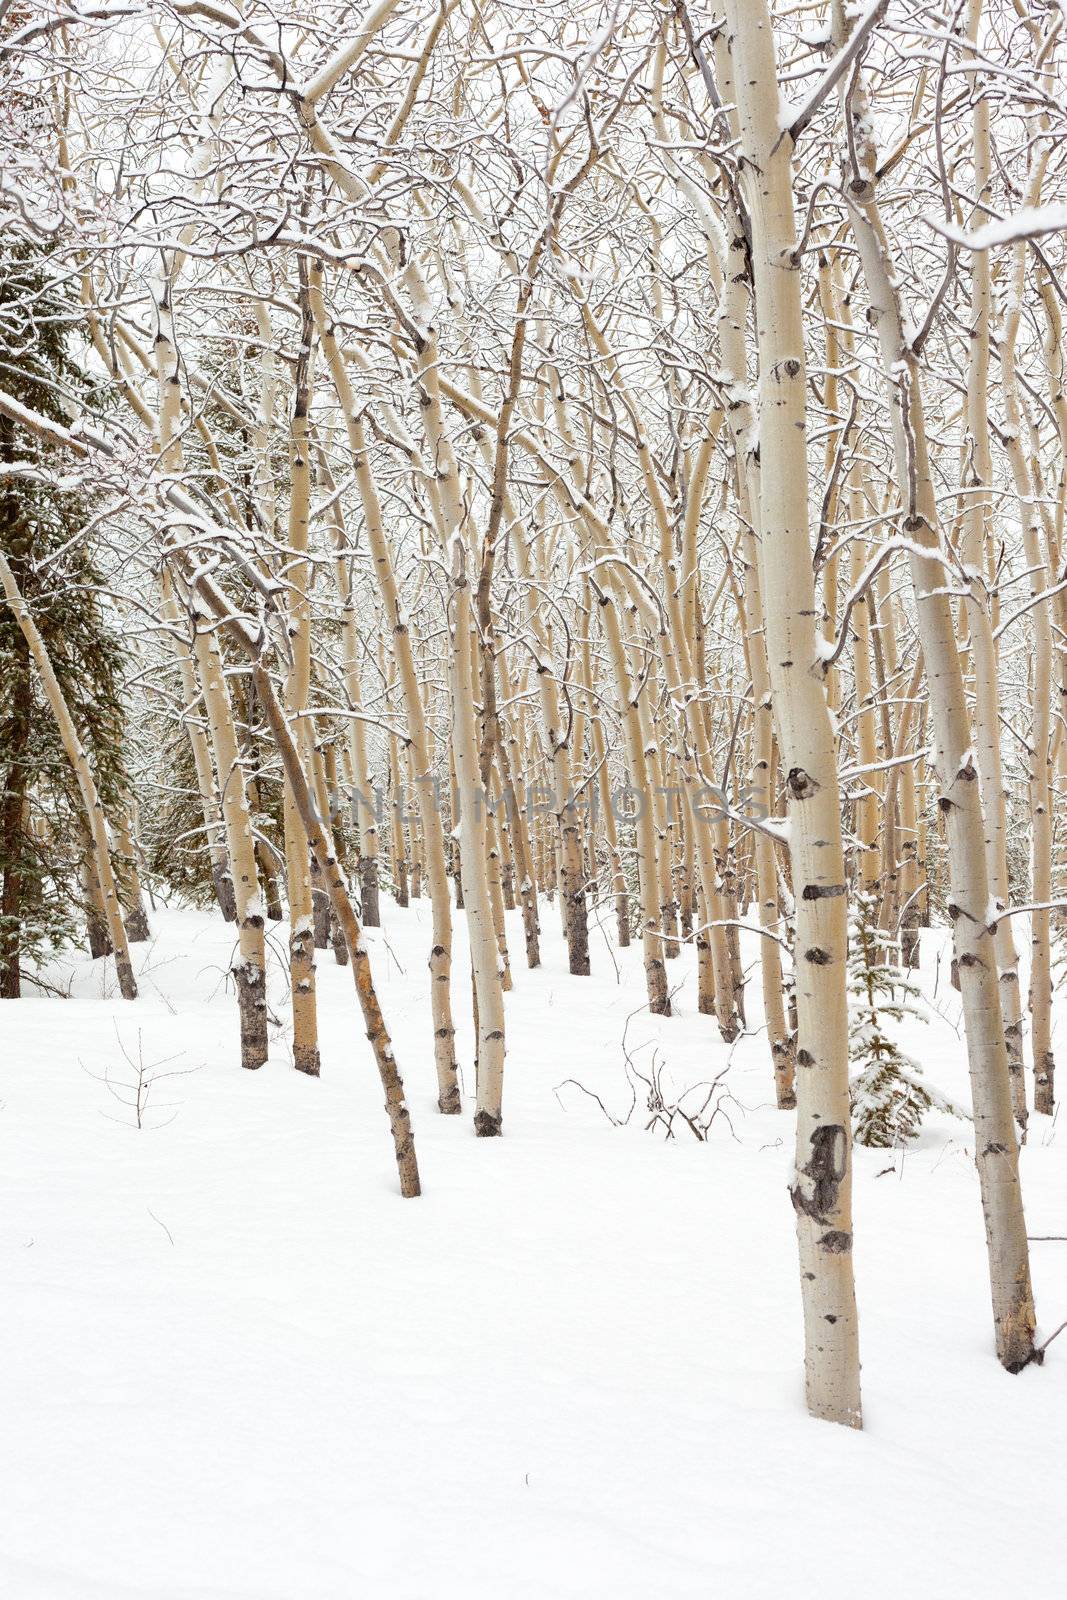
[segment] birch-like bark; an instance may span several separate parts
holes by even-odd
[[[1027,244],[1016,244],[1006,315],[999,343],[1006,424],[1003,432],[1017,498],[1031,597],[1040,596],[1051,584],[1041,524],[1041,499],[1023,444],[1025,420],[1016,367],[1016,347],[1023,296]],[[1036,906],[1046,908],[1052,897],[1052,810],[1050,776],[1051,692],[1054,670],[1052,624],[1048,600],[1034,604],[1030,613],[1034,647],[1033,664],[1030,801],[1031,821],[1032,899]],[[1030,1001],[1036,1111],[1050,1116],[1054,1108],[1054,1056],[1052,1048],[1052,983],[1049,909],[1031,911]],[[1025,202],[1032,205],[1039,199],[1039,179],[1032,183]],[[998,925],[999,930],[1012,919],[1004,917]],[[1018,1075],[1022,1079],[1021,1046]]]
[[[480,1137],[497,1136],[502,1132],[502,1102],[505,1049],[504,1005],[488,876],[485,805],[480,782],[479,744],[474,708],[475,693],[469,642],[475,619],[469,566],[468,519],[460,489],[458,464],[445,427],[438,374],[437,342],[428,295],[416,263],[410,259],[404,275],[417,323],[416,356],[425,432],[435,471],[435,489],[440,517],[439,530],[449,567],[451,646],[449,657],[452,747],[460,806],[461,875],[476,993],[478,1043],[475,1130]]]
[[[522,725],[521,706],[514,715],[505,719],[498,747],[503,802],[508,815],[523,922],[528,967],[532,969],[540,966],[539,924],[535,870],[527,816],[526,796],[516,790],[516,773],[525,771],[525,759],[519,760],[519,752],[525,749],[524,741],[519,738],[517,728]],[[496,658],[504,701],[510,702],[513,696],[505,655],[501,649]]]
[[[765,0],[726,0],[727,25],[740,119],[745,194],[751,223],[759,365],[762,572],[769,673],[789,805],[789,840],[796,910],[796,976],[798,1017],[796,1162],[791,1193],[796,1214],[805,1327],[807,1398],[813,1416],[861,1427],[858,1334],[852,1262],[851,1167],[852,1146],[848,1080],[846,891],[834,733],[819,664],[807,499],[804,337],[791,179],[791,143],[779,126],[779,93],[770,18]]]
[[[220,785],[222,810],[236,906],[239,946],[232,968],[237,992],[240,1021],[242,1068],[255,1070],[266,1061],[268,1052],[266,987],[265,908],[259,884],[252,825],[228,688],[225,681],[221,653],[211,621],[194,601],[190,608],[193,627],[193,655],[200,680]]]
[[[352,771],[351,797],[352,817],[356,832],[362,920],[365,927],[380,927],[378,871],[379,845],[375,802],[367,754],[366,724],[364,719],[356,606],[339,495],[331,503],[331,520],[335,549],[335,575],[342,608],[341,621],[344,683],[352,711],[347,733],[347,749]]]
[[[583,587],[584,612],[587,618],[580,655],[593,755],[596,767],[596,782],[615,902],[617,936],[620,949],[630,945],[629,896],[622,865],[612,793],[606,741],[602,718],[594,703],[594,679],[591,650],[592,601],[587,579]]]
[[[231,701],[224,677],[221,655],[213,630],[195,606],[190,608],[193,633],[188,676],[190,706],[195,702],[192,666],[195,662],[214,755],[238,927],[239,948],[232,966],[239,1008],[242,1068],[257,1070],[268,1057],[266,985],[265,907],[260,893],[252,828]],[[158,328],[155,352],[159,397],[158,435],[164,468],[178,472],[183,464],[179,370],[174,340],[169,283],[158,301]],[[169,570],[164,566],[162,585],[164,613],[177,621],[179,613]]]
[[[966,611],[973,664],[976,748],[986,833],[986,855],[990,892],[998,910],[1006,909],[1009,899],[1006,810],[1000,744],[1000,715],[997,656],[989,599],[984,580],[990,548],[993,509],[988,400],[991,302],[991,267],[988,252],[978,252],[971,261],[971,322],[966,415],[970,489],[964,505],[963,564],[968,583]],[[1014,1112],[1020,1129],[1026,1129],[1027,1109],[1023,1059],[1023,1018],[1017,954],[1011,917],[998,920],[994,938]],[[979,217],[987,201],[991,170],[988,97],[977,93],[973,112],[972,135],[975,198]],[[976,42],[983,0],[970,0],[966,21],[967,38]]]
[[[347,891],[342,872],[318,813],[285,711],[269,675],[259,658],[259,642],[234,613],[225,596],[201,567],[186,574],[199,602],[250,662],[253,684],[269,724],[308,839],[323,873],[334,909],[348,945],[357,995],[382,1084],[402,1195],[413,1198],[421,1192],[412,1128],[403,1085],[374,986],[369,957],[362,940],[362,928]]]
[[[751,784],[754,803],[768,815],[774,807],[771,789],[774,730],[761,571],[759,468],[754,443],[754,422],[748,387],[745,337],[750,311],[748,243],[732,202],[727,215],[728,227],[718,328],[724,380],[730,400],[726,418],[733,443],[737,503],[745,533],[744,612],[746,652],[750,673],[755,724]],[[754,843],[759,923],[764,935],[760,941],[761,984],[778,1108],[795,1108],[795,1042],[786,1019],[779,938],[781,933],[774,845],[764,832],[756,831]],[[729,52],[723,49],[717,58],[724,94],[733,101],[733,85]]]
[[[289,591],[288,624],[291,658],[284,689],[288,715],[295,718],[309,706],[311,676],[311,611],[309,587],[311,571],[308,559],[310,504],[310,442],[309,419],[313,325],[309,306],[306,263],[301,259],[299,293],[301,317],[289,441],[290,484],[287,577]],[[320,1075],[314,951],[316,942],[311,853],[304,823],[294,794],[287,780],[283,787],[283,815],[289,910],[289,959],[293,1029],[293,1067],[312,1076]],[[305,773],[311,774],[311,731],[308,719],[296,721],[296,737]]]
[[[941,813],[948,846],[951,918],[966,1032],[974,1118],[975,1148],[982,1197],[998,1360],[1010,1371],[1018,1371],[1033,1359],[1035,1319],[994,937],[986,859],[984,823],[961,665],[939,549],[937,506],[928,452],[918,361],[907,343],[876,198],[877,160],[868,108],[858,72],[850,87],[846,106],[852,157],[846,157],[844,191],[870,303],[869,317],[881,345],[892,422],[896,473],[910,547],[908,557],[927,678]],[[849,33],[841,0],[834,0],[835,39],[841,43]]]
[[[120,866],[120,896],[124,911],[124,921],[130,943],[146,941],[152,936],[144,903],[139,867],[135,825],[136,803],[132,794],[124,798],[115,812],[114,829]]]
[[[389,626],[416,768],[416,799],[421,820],[432,917],[432,945],[429,964],[432,1020],[439,1109],[446,1114],[458,1114],[461,1109],[455,1054],[451,1000],[452,928],[444,829],[439,809],[424,708],[407,617],[400,596],[389,542],[383,524],[381,507],[368,454],[363,423],[333,326],[326,312],[321,267],[313,263],[311,281],[311,304],[322,348],[343,414],[363,512],[373,571]],[[373,805],[373,797],[368,791],[368,805]]]
[[[601,621],[616,682],[622,718],[631,786],[637,807],[635,821],[642,945],[649,1009],[654,1014],[671,1015],[662,945],[658,935],[658,884],[655,831],[649,799],[649,782],[636,693],[630,682],[616,604],[610,593],[605,589],[597,593]]]

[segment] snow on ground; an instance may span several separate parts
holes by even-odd
[[[235,1002],[223,985],[232,936],[218,918],[178,909],[156,914],[154,944],[137,949],[142,999],[121,1003],[101,965],[76,956],[50,970],[53,981],[70,973],[74,997],[4,1005],[0,1106],[0,1374],[0,1592],[14,1600],[307,1600],[589,1597],[969,1596],[1061,1595],[1066,1545],[1062,1478],[1067,1410],[1067,1333],[1042,1368],[1008,1377],[993,1358],[979,1201],[966,1124],[937,1117],[907,1156],[857,1150],[856,1247],[866,1430],[860,1435],[806,1419],[793,1221],[786,1190],[793,1119],[775,1111],[764,1039],[747,1038],[729,1055],[711,1019],[697,1015],[692,953],[671,965],[676,1017],[633,1016],[627,1042],[641,1065],[657,1047],[680,1088],[709,1078],[727,1064],[731,1100],[707,1144],[611,1126],[592,1099],[557,1085],[574,1076],[616,1110],[626,1109],[621,1035],[643,994],[639,949],[616,952],[596,933],[591,980],[567,976],[556,907],[545,906],[545,967],[525,972],[519,919],[510,920],[517,986],[509,998],[505,1138],[478,1142],[469,1121],[436,1116],[426,998],[429,905],[387,906],[372,958],[414,1115],[424,1197],[400,1200],[380,1093],[348,973],[320,952],[323,1078],[293,1073],[283,1028],[258,1075],[238,1069]],[[1038,1118],[1023,1166],[1030,1232],[1067,1233],[1067,1139]],[[937,1000],[946,1018],[905,1038],[942,1092],[970,1103],[944,961]],[[192,1072],[158,1082],[143,1132],[98,1078],[127,1079],[139,1037],[145,1060]],[[1067,1242],[1033,1243],[1034,1276],[1043,1334],[1067,1317]],[[460,919],[456,992],[461,1059],[470,1063],[469,981]],[[929,934],[923,954],[929,991],[939,939]],[[284,973],[278,964],[272,1001],[284,1013]]]

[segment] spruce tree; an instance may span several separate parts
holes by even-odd
[[[5,419],[0,419],[0,544],[45,641],[59,682],[89,756],[103,804],[110,815],[128,787],[123,760],[123,650],[101,604],[102,575],[83,531],[94,509],[92,493],[55,477],[55,460]],[[80,795],[56,727],[33,670],[25,641],[10,609],[0,605],[0,998],[18,997],[25,962],[34,963],[72,935],[79,916],[92,917],[81,879],[85,858]],[[68,419],[61,400],[86,389],[71,352],[71,331],[79,313],[43,249],[6,229],[0,233],[0,383],[22,403],[65,425]]]
[[[916,1138],[924,1115],[933,1108],[958,1116],[966,1115],[957,1106],[925,1083],[920,1065],[901,1050],[886,1030],[887,1022],[902,1022],[908,1015],[929,1021],[919,990],[905,970],[889,963],[885,935],[877,924],[877,897],[861,891],[857,893],[850,923],[848,966],[850,1029],[850,1097],[854,1139],[859,1144],[879,1148],[894,1148]]]

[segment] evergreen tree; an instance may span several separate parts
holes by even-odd
[[[877,924],[877,898],[859,891],[850,921],[849,956],[850,1057],[854,1070],[850,1080],[850,1098],[855,1142],[875,1148],[894,1148],[916,1138],[924,1115],[932,1108],[963,1117],[961,1109],[924,1082],[920,1064],[902,1051],[886,1031],[886,1022],[900,1022],[909,1015],[929,1021],[919,990],[906,971],[889,963],[885,936]]]
[[[94,509],[90,492],[55,479],[55,461],[5,419],[0,419],[0,544],[45,641],[59,682],[89,756],[103,804],[110,813],[128,787],[122,756],[123,722],[121,691],[124,658],[116,632],[105,617],[100,598],[102,576],[85,539],[79,537]],[[79,913],[92,915],[82,883],[85,854],[80,795],[55,724],[34,673],[25,641],[10,609],[0,605],[0,997],[11,998],[20,994],[22,964],[35,961],[71,936]],[[0,235],[0,383],[21,402],[58,421],[68,421],[60,399],[85,387],[68,347],[77,311],[41,249],[5,229]]]

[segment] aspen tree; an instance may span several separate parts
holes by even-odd
[[[509,818],[522,913],[528,968],[540,966],[539,928],[536,884],[525,797],[516,790],[515,771],[522,771],[524,763],[518,759],[518,751],[525,751],[525,739],[519,734],[524,724],[522,708],[519,704],[505,719],[505,727],[496,749],[500,765],[503,804]],[[505,654],[501,649],[496,658],[501,690],[506,703],[516,698],[509,675]]]
[[[1036,1111],[1050,1115],[1054,1106],[1054,1057],[1052,1049],[1052,992],[1049,902],[1051,898],[1052,822],[1050,776],[1051,690],[1054,670],[1052,624],[1048,602],[1034,604],[1031,614],[1034,639],[1030,777],[1032,892],[1036,908],[1031,913],[1030,999]],[[1037,600],[1051,585],[1041,524],[1041,498],[1034,481],[1034,472],[1023,445],[1025,421],[1016,368],[1016,349],[1022,304],[1027,245],[1022,241],[1014,246],[1007,310],[999,343],[1006,424],[1002,431],[1017,496],[1031,596]],[[1025,201],[1034,205],[1039,197],[1041,165],[1040,161]],[[1002,918],[997,927],[998,938],[1011,918]],[[1017,1076],[1023,1077],[1020,1058]]]
[[[403,1085],[377,995],[359,920],[348,894],[343,875],[313,799],[298,745],[270,676],[259,659],[257,641],[203,570],[186,574],[196,596],[250,662],[254,686],[265,711],[311,849],[315,852],[349,950],[356,991],[383,1089],[402,1195],[415,1198],[421,1191],[413,1133]]]
[[[213,769],[209,735],[202,726],[196,708],[200,695],[195,664],[189,642],[187,629],[183,626],[168,573],[163,569],[161,614],[168,625],[178,663],[184,701],[182,721],[187,733],[192,754],[211,865],[211,876],[217,900],[226,922],[236,921],[238,916],[232,867],[226,842],[226,831]]]
[[[421,817],[433,926],[429,969],[434,1050],[439,1109],[446,1114],[458,1114],[461,1109],[454,1045],[454,1028],[450,999],[452,932],[445,839],[431,764],[429,738],[407,616],[401,600],[392,554],[383,524],[380,501],[368,453],[365,430],[334,327],[327,314],[321,263],[311,264],[310,300],[319,338],[343,416],[364,519],[372,566],[391,636],[416,770],[416,802]],[[355,762],[358,781],[368,780],[368,805],[373,805],[366,768]],[[354,660],[348,669],[349,693],[353,691]],[[354,631],[348,635],[347,650],[355,652]]]
[[[415,349],[425,431],[435,469],[441,523],[439,531],[448,565],[451,638],[449,657],[452,747],[460,810],[459,821],[462,883],[476,993],[478,1039],[475,1132],[483,1138],[501,1134],[505,1036],[502,976],[499,967],[488,875],[485,797],[480,784],[479,744],[474,711],[474,686],[469,641],[474,621],[468,515],[461,496],[458,465],[444,422],[439,383],[436,334],[425,283],[413,259],[404,274],[416,321]]]
[[[667,688],[688,733],[694,754],[682,760],[682,775],[693,828],[693,836],[705,898],[713,913],[709,939],[715,971],[716,1013],[725,1040],[732,1041],[740,1029],[733,992],[728,945],[724,934],[725,908],[721,896],[722,882],[715,860],[713,819],[705,814],[706,760],[707,727],[696,690],[689,642],[686,636],[670,523],[660,484],[654,471],[649,444],[640,411],[630,395],[616,357],[582,287],[579,273],[573,271],[566,280],[581,312],[589,339],[602,359],[610,379],[634,420],[635,444],[642,480],[652,508],[666,588],[666,601],[656,635]],[[573,452],[573,440],[557,390],[556,419]],[[611,547],[607,528],[600,523],[598,545]]]
[[[805,425],[805,358],[791,180],[791,141],[779,129],[779,94],[770,17],[764,0],[727,0],[726,14],[741,128],[744,186],[751,227],[759,366],[760,523],[768,666],[789,809],[789,844],[796,903],[796,978],[798,1017],[796,1165],[791,1193],[797,1222],[805,1322],[807,1395],[811,1414],[858,1428],[861,1424],[857,1319],[852,1265],[851,1130],[849,1109],[845,883],[834,734],[819,665],[808,519]]]
[[[339,498],[335,495],[331,502],[330,514],[334,540],[336,581],[342,608],[343,671],[345,687],[352,711],[347,731],[347,750],[352,769],[351,796],[352,817],[358,838],[358,867],[362,921],[365,927],[380,927],[378,871],[379,846],[375,802],[367,755],[366,726],[364,717],[360,665],[360,642],[356,616],[356,605],[344,521]],[[331,478],[324,472],[327,487],[333,487]]]
[[[558,832],[557,846],[560,858],[559,882],[564,929],[568,944],[569,970],[576,975],[588,975],[590,967],[583,867],[574,801],[568,718],[563,713],[553,659],[551,637],[541,613],[537,594],[528,588],[526,604],[528,625],[535,645],[535,671],[544,729],[552,768],[550,791]],[[542,587],[549,581],[543,558],[545,532],[536,513],[534,520],[533,558],[521,535],[515,545],[518,568],[528,585],[539,583]]]
[[[311,677],[311,639],[310,570],[308,555],[311,479],[309,421],[313,330],[305,262],[299,265],[299,344],[295,367],[293,403],[289,432],[290,490],[288,524],[289,557],[287,571],[290,660],[284,688],[289,718],[298,718],[296,737],[305,774],[311,771],[310,724],[302,714],[309,706]],[[283,786],[283,811],[289,911],[289,963],[292,998],[294,1068],[314,1077],[320,1073],[314,952],[315,936],[312,865],[305,825],[289,781]]]
[[[106,902],[100,876],[95,865],[95,848],[92,832],[83,825],[77,830],[83,852],[79,875],[85,902],[86,934],[90,955],[93,960],[103,959],[113,954],[114,947],[108,931],[108,919]]]
[[[968,585],[966,611],[973,660],[976,748],[986,835],[986,854],[990,891],[998,911],[1007,908],[1009,898],[1006,813],[1000,746],[1000,710],[997,686],[997,655],[989,601],[983,579],[991,543],[992,475],[988,405],[990,326],[992,291],[988,256],[979,252],[972,269],[971,322],[966,415],[970,492],[965,503],[962,557]],[[1028,1123],[1023,1065],[1023,1021],[1017,955],[1010,917],[998,920],[994,937],[1014,1110],[1020,1129]],[[988,100],[980,93],[975,98],[972,123],[972,139],[976,207],[984,207],[988,196],[991,166]],[[965,23],[968,40],[976,42],[983,0],[969,0]]]
[[[771,789],[774,731],[760,563],[759,526],[760,497],[758,467],[753,446],[754,424],[747,382],[745,334],[749,316],[749,269],[747,241],[735,208],[731,206],[727,219],[730,239],[726,243],[718,328],[724,383],[731,399],[726,416],[733,444],[735,488],[740,517],[745,530],[744,603],[745,638],[751,683],[755,729],[750,785],[755,804],[770,813],[774,799]],[[760,942],[762,995],[779,1108],[790,1109],[794,1106],[795,1045],[785,1018],[779,936],[778,894],[773,841],[757,830],[754,845],[760,927],[765,935]],[[722,48],[715,63],[720,76],[726,75],[722,91],[733,100],[730,54]]]
[[[870,618],[866,605],[858,604],[852,609],[856,736],[860,772],[856,781],[858,793],[855,802],[855,830],[858,848],[859,883],[864,892],[877,895],[881,875],[878,843],[879,825],[879,807],[873,771],[878,759],[871,666],[871,641]],[[850,584],[853,589],[861,582],[867,552],[864,541],[858,538],[852,542]],[[851,487],[848,498],[852,523],[859,522],[862,510],[859,494]]]
[[[991,920],[982,810],[951,604],[945,590],[938,540],[938,518],[923,416],[923,399],[917,358],[905,339],[900,305],[889,266],[890,255],[876,199],[877,163],[862,79],[855,75],[844,112],[850,124],[843,186],[887,378],[897,476],[909,546],[908,556],[926,672],[939,788],[938,807],[946,830],[951,892],[949,908],[963,1005],[974,1116],[976,1155],[985,1221],[997,1356],[1009,1371],[1019,1371],[1033,1359],[1035,1317],[994,939],[996,922]],[[841,4],[835,0],[835,38],[840,42],[848,33]]]
[[[580,656],[583,684],[596,772],[597,792],[607,851],[615,904],[617,936],[620,949],[630,945],[629,897],[621,859],[611,785],[607,748],[602,718],[594,706],[594,679],[591,648],[591,634],[593,619],[591,589],[586,578],[583,583],[583,603],[585,622]]]
[[[636,806],[635,826],[636,831],[641,933],[649,1008],[653,1014],[670,1015],[670,1006],[662,944],[658,936],[658,881],[655,832],[649,800],[645,751],[637,702],[637,693],[631,686],[615,601],[608,591],[596,588],[600,619],[618,687],[632,791]]]
[[[407,810],[408,835],[410,840],[410,891],[412,899],[420,899],[422,891],[422,874],[423,870],[417,811]],[[410,743],[405,748],[405,769],[404,779],[410,793],[414,792],[416,777]]]
[[[114,828],[118,856],[121,862],[120,877],[125,882],[120,896],[124,909],[124,921],[129,942],[142,942],[152,937],[144,905],[138,860],[135,815],[136,803],[132,795],[115,811]]]
[[[201,684],[217,770],[220,776],[221,804],[233,877],[239,945],[232,967],[240,1016],[242,1067],[252,1070],[261,1066],[268,1055],[265,941],[265,908],[260,890],[249,807],[221,654],[212,623],[194,599],[188,608],[193,632],[193,654]],[[165,568],[163,581],[168,587],[171,580]]]
[[[93,348],[139,421],[159,442],[162,464],[173,470],[181,465],[181,444],[175,437],[180,421],[180,388],[172,336],[168,289],[157,306],[156,360],[154,364],[121,327],[122,348],[106,340],[93,305],[94,286],[90,272],[82,274],[81,298],[87,309],[87,324]],[[183,720],[192,754],[211,865],[211,875],[216,898],[226,921],[236,921],[237,913],[224,824],[220,811],[208,739],[194,710],[200,696],[189,642],[170,591],[170,578],[164,573],[162,588],[162,613],[168,624],[178,662],[185,704]],[[134,353],[145,371],[155,374],[159,391],[159,407],[155,416],[135,383],[128,364],[123,359],[128,349]]]
[[[182,679],[192,687],[194,661],[209,728],[220,797],[238,929],[239,948],[232,967],[239,1009],[242,1068],[257,1070],[268,1056],[266,981],[265,908],[260,892],[251,822],[233,714],[217,639],[194,604],[188,617],[193,631],[188,672]],[[173,334],[172,283],[166,278],[157,305],[156,371],[159,391],[158,435],[164,469],[177,473],[184,463],[180,434],[181,396],[178,359]],[[179,613],[169,570],[164,564],[162,583],[164,613],[177,620]]]
[[[408,908],[410,901],[409,867],[406,824],[406,798],[400,741],[396,733],[391,730],[388,736],[390,787],[391,803],[390,807],[391,821],[390,866],[396,905],[402,909]],[[383,641],[379,640],[379,671],[386,685],[387,701],[395,686],[395,676],[391,668],[386,667]]]
[[[341,813],[336,756],[333,742],[328,740],[322,748],[316,747],[316,788],[320,797],[319,804],[324,829],[347,879],[344,839],[341,824]],[[328,899],[327,891],[330,942],[338,965],[346,965],[349,958],[347,944],[336,913]]]

